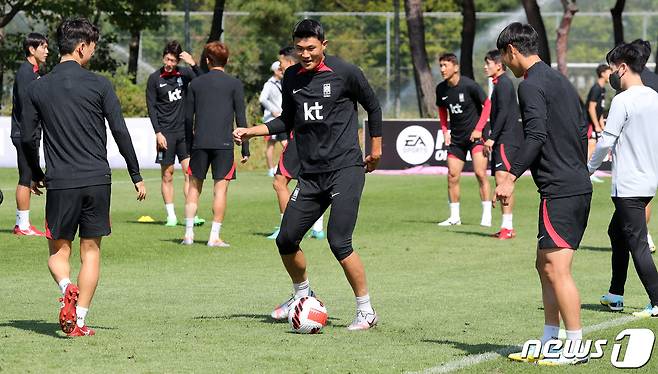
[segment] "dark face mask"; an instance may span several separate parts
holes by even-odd
[[[612,88],[617,91],[621,91],[622,90],[621,83],[621,78],[619,74],[619,70],[616,71],[610,74],[609,79],[609,83]]]

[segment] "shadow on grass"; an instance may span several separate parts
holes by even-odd
[[[590,246],[581,246],[580,245],[579,250],[592,251],[594,251],[611,252],[611,248],[608,246],[604,247]]]
[[[423,220],[419,219],[408,219],[406,220],[405,220],[400,221],[404,223],[425,224],[432,224],[437,225],[435,224],[440,221],[435,220],[431,220],[427,219]]]
[[[609,310],[607,307],[600,304],[581,304],[581,309],[593,311],[598,312],[608,313],[617,314],[621,314],[621,312],[617,312]]]
[[[449,345],[466,353],[470,355],[473,354],[480,354],[490,352],[495,352],[501,355],[505,355],[515,351],[518,347],[512,347],[504,345],[492,344],[487,343],[475,344],[470,344],[462,342],[441,339],[441,340],[428,339],[424,339],[420,342],[428,343],[432,343],[445,345]]]
[[[274,230],[270,232],[255,232],[251,233],[252,236],[265,237],[267,237],[271,235],[274,231]]]
[[[483,237],[489,238],[493,238],[493,237],[492,233],[487,233],[474,231],[454,230],[451,232],[456,233],[463,234],[467,235]]]
[[[163,225],[167,222],[159,220],[152,222],[139,222],[135,220],[128,220],[130,221],[126,221],[126,223],[134,224],[151,225]],[[185,225],[177,225],[182,227]]]
[[[60,329],[59,323],[53,323],[42,320],[10,320],[9,322],[0,324],[0,327],[11,327],[22,330],[34,332],[39,334],[56,338],[66,338],[65,336],[57,333]]]
[[[13,229],[0,229],[0,233],[6,233],[13,234]]]
[[[185,245],[181,245],[182,239],[161,239],[160,241],[172,243],[180,245],[182,247],[188,247]],[[207,245],[207,241],[203,240],[194,240],[194,244],[202,244],[205,246]]]
[[[270,315],[262,314],[233,314],[229,315],[209,316],[198,316],[191,318],[194,320],[209,320],[218,319],[223,320],[246,319],[252,319],[257,320],[261,323],[275,324],[282,323],[287,323],[287,320],[277,320],[273,319]],[[330,325],[332,320],[337,320],[337,318],[329,317],[326,325]]]

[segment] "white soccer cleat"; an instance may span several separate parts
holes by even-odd
[[[367,330],[371,328],[376,326],[378,322],[378,316],[374,310],[372,313],[360,310],[357,310],[355,320],[346,328],[350,331],[356,331]]]
[[[458,217],[457,219],[452,218],[448,218],[447,220],[440,222],[436,225],[441,226],[450,226],[461,225],[461,221]]]
[[[230,244],[227,243],[220,239],[216,240],[208,241],[207,244],[208,247],[213,247],[226,248],[230,247]]]
[[[184,237],[184,238],[181,243],[183,245],[190,245],[194,244],[194,238],[192,237]]]
[[[271,312],[271,316],[273,319],[278,321],[283,320],[287,320],[290,310],[291,305],[298,299],[294,295],[279,305]],[[308,296],[315,297],[315,293],[311,290]]]

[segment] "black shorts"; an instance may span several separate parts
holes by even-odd
[[[173,165],[177,156],[179,163],[184,160],[190,157],[187,148],[185,134],[184,132],[167,133],[163,132],[164,137],[166,138],[167,146],[167,150],[158,150],[158,153],[156,157],[156,163],[163,165]]]
[[[281,155],[275,175],[282,175],[289,179],[297,179],[299,174],[300,168],[300,162],[298,156],[297,149],[295,144],[289,142],[284,149]]]
[[[513,145],[499,144],[493,146],[492,156],[491,163],[491,167],[492,175],[495,175],[495,171],[502,171],[509,172],[518,152],[520,148]]]
[[[327,230],[329,245],[334,255],[339,261],[349,256],[352,252],[352,235],[356,224],[361,196],[365,181],[365,172],[363,166],[355,166],[319,174],[304,174],[299,176],[298,183],[291,196],[283,216],[279,235],[276,242],[281,254],[291,254],[299,250],[299,244],[306,233],[330,205],[331,207],[331,214],[329,218]]]
[[[46,235],[48,239],[63,239],[73,241],[79,226],[79,236],[83,238],[95,238],[109,235],[111,231],[110,206],[111,184],[56,190],[48,189],[46,195]]]
[[[448,146],[448,157],[451,157],[459,159],[465,162],[467,159],[467,154],[470,150],[472,158],[474,153],[482,152],[483,148],[483,144],[482,140],[480,140],[473,142],[467,140],[466,142],[452,143]]]
[[[19,139],[12,138],[12,142],[16,149],[17,153],[17,163],[19,175],[18,185],[27,187],[31,187],[32,177],[32,172],[27,161],[26,156],[23,150],[21,140]]]
[[[232,180],[236,179],[236,166],[234,162],[234,154],[232,149],[193,149],[191,154],[188,171],[188,175],[191,175],[198,179],[205,180],[209,168],[212,167],[212,174],[213,180]]]
[[[586,194],[557,198],[542,198],[540,203],[538,229],[538,249],[565,248],[577,249],[579,246],[587,226],[592,194]]]

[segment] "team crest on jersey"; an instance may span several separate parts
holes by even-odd
[[[181,77],[178,77],[177,79],[177,83],[179,87],[182,86],[183,86],[183,82]]]
[[[464,102],[465,100],[464,94],[463,93],[459,93],[459,102]]]
[[[325,83],[323,86],[323,97],[327,98],[330,97],[331,97],[331,87],[330,83]]]

